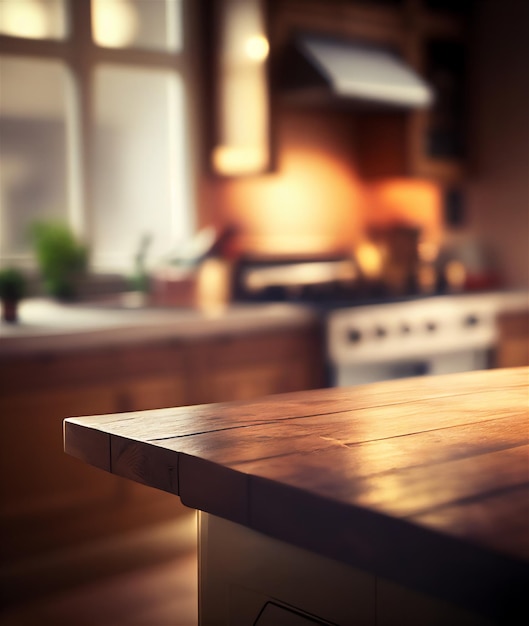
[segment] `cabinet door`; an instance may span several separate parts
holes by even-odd
[[[305,390],[311,388],[313,372],[302,363],[295,361],[279,361],[256,365],[252,365],[225,370],[219,370],[213,373],[210,378],[210,392],[213,398],[212,402],[219,402],[235,400],[247,400],[273,394]]]
[[[250,399],[266,395],[313,388],[322,384],[322,363],[316,331],[312,329],[294,332],[282,331],[267,332],[241,337],[228,337],[211,340],[203,346],[200,352],[200,362],[196,362],[196,371],[201,384],[199,402],[213,402]]]
[[[436,97],[430,110],[415,113],[410,120],[412,170],[414,174],[432,177],[449,182],[461,179],[463,174],[465,154],[466,78],[466,49],[462,39],[445,37],[441,34],[422,35],[419,43],[421,47],[422,73],[434,91]]]
[[[176,374],[163,375],[144,377],[140,377],[136,380],[117,386],[116,391],[116,403],[118,412],[125,411],[137,411],[161,408],[166,408],[179,406],[185,404],[185,387],[184,380]]]
[[[282,369],[275,364],[264,364],[260,366],[243,367],[230,369],[224,371],[220,370],[213,372],[210,378],[210,392],[214,402],[219,402],[235,400],[245,400],[280,392],[281,388]]]
[[[356,132],[359,167],[363,176],[367,178],[378,178],[392,176],[415,176],[432,179],[444,183],[455,183],[461,180],[464,174],[465,153],[467,53],[465,30],[465,16],[456,12],[435,9],[442,9],[443,2],[430,3],[419,0],[404,0],[399,14],[404,18],[400,26],[402,36],[400,50],[411,66],[432,87],[434,94],[433,104],[429,108],[403,112],[392,112],[386,111],[363,113],[357,116]]]
[[[499,316],[498,320],[499,332],[499,342],[495,360],[496,367],[516,367],[529,365],[529,311],[524,311],[515,313],[505,313]]]
[[[79,388],[55,389],[6,395],[0,397],[1,431],[0,478],[2,514],[12,514],[25,511],[29,514],[64,506],[86,498],[101,501],[110,496],[115,489],[116,481],[105,480],[102,472],[66,455],[63,450],[62,422],[65,417],[94,414],[111,413],[115,411],[115,391],[107,386],[87,386]]]
[[[380,178],[390,176],[417,176],[454,184],[462,179],[464,172],[465,146],[465,48],[459,39],[417,34],[410,38],[416,50],[410,55],[417,59],[414,65],[432,87],[435,95],[434,103],[429,109],[409,112],[382,112],[366,113],[358,116],[356,130],[359,167],[365,178]]]
[[[1,557],[8,562],[34,556],[43,551],[62,549],[71,545],[172,519],[184,513],[186,509],[174,495],[161,492],[102,471],[66,454],[63,449],[62,420],[72,416],[115,413],[123,408],[123,393],[127,396],[128,407],[135,410],[177,405],[180,398],[178,386],[169,378],[140,380],[128,387],[111,381],[104,385],[90,385],[0,396],[0,413],[2,420],[0,427],[0,533],[5,540]]]

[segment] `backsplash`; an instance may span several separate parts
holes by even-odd
[[[441,207],[441,191],[438,185],[429,181],[409,179],[390,179],[374,182],[361,180],[355,161],[355,122],[351,114],[307,111],[290,109],[282,111],[278,118],[277,136],[279,156],[277,170],[269,174],[242,178],[205,180],[202,189],[202,220],[220,227],[229,224],[238,226],[239,234],[235,242],[236,252],[279,255],[288,254],[311,255],[346,251],[357,246],[365,237],[371,227],[400,224],[417,227],[428,240],[438,242],[442,234]]]

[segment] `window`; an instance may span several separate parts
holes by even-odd
[[[174,253],[178,243],[187,239],[193,229],[193,160],[188,119],[190,96],[189,54],[183,28],[188,2],[184,0],[4,0],[0,1],[0,34],[3,52],[0,58],[1,97],[0,102],[0,262],[30,262],[29,225],[36,219],[63,217],[90,246],[93,270],[130,273],[136,251],[147,236],[150,242],[147,259],[151,265]]]
[[[181,14],[181,0],[174,0],[170,2],[162,0],[92,0],[92,16],[94,39],[97,45],[115,48],[138,48],[168,51],[177,51],[182,49],[183,43],[183,36]]]
[[[66,210],[69,204],[67,143],[66,136],[70,133],[67,100],[67,70],[64,62],[53,60],[44,60],[18,56],[0,58],[0,74],[2,86],[0,134],[0,183],[2,207],[0,229],[2,236],[2,256],[7,255],[13,257],[23,254],[27,247],[27,229],[30,222],[42,216],[55,217],[69,219]]]
[[[64,39],[67,34],[67,19],[66,0],[1,0],[0,7],[0,34],[33,39]]]

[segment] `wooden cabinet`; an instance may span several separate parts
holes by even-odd
[[[201,385],[198,394],[201,402],[220,402],[234,400],[246,400],[266,395],[315,388],[323,385],[323,359],[320,348],[321,342],[316,340],[316,331],[312,329],[266,332],[252,336],[231,336],[219,337],[196,346],[196,362],[197,379]]]
[[[94,538],[174,517],[186,509],[175,504],[174,498],[146,487],[132,488],[125,480],[114,477],[110,479],[101,472],[63,453],[62,422],[65,417],[92,414],[103,414],[184,404],[186,400],[182,358],[177,348],[156,344],[111,349],[103,347],[62,352],[49,352],[0,358],[0,414],[1,418],[0,461],[0,531],[11,539],[3,548],[3,557],[9,561]],[[30,452],[23,462],[18,451],[22,445]]]
[[[14,560],[89,539],[173,518],[186,510],[174,496],[107,474],[63,453],[62,420],[67,417],[143,410],[226,400],[248,399],[267,394],[317,387],[323,385],[322,364],[317,334],[313,326],[290,330],[276,330],[175,341],[161,340],[109,348],[101,345],[89,349],[34,353],[0,358],[0,533],[10,539],[2,549],[3,559]],[[23,461],[19,453],[21,444],[28,452]]]
[[[433,105],[426,110],[412,113],[409,120],[409,169],[411,174],[451,182],[461,180],[465,171],[466,133],[468,68],[467,31],[466,13],[450,11],[448,5],[445,11],[441,2],[430,4],[426,1],[408,0],[409,25],[407,39],[407,52],[408,60],[433,88],[435,96]]]
[[[270,34],[271,52],[278,60],[288,44],[289,39],[297,32],[314,32],[347,38],[353,38],[378,42],[395,46],[404,45],[404,14],[398,7],[383,3],[370,3],[339,0],[285,0],[281,2],[270,2]]]
[[[272,165],[267,57],[268,53],[266,0],[202,0],[203,12],[203,39],[205,43],[207,97],[211,104],[208,110],[207,128],[208,160],[210,171],[218,176],[243,176],[259,174],[268,171]]]
[[[529,365],[529,311],[502,313],[498,318],[499,338],[498,347],[495,357],[495,365],[498,367],[516,367]]]
[[[103,385],[91,385],[68,389],[53,388],[7,394],[3,393],[0,401],[2,418],[2,437],[0,463],[2,494],[2,514],[15,517],[23,511],[30,511],[36,514],[42,510],[64,504],[70,496],[74,502],[80,491],[93,500],[108,498],[113,490],[113,482],[93,481],[94,472],[86,472],[78,463],[63,458],[62,443],[62,418],[71,415],[111,412],[115,407],[113,390]],[[18,451],[22,444],[30,451],[23,464]]]
[[[467,77],[466,73],[465,16],[463,12],[453,10],[453,3],[427,0],[406,0],[391,2],[357,2],[309,0],[287,0],[281,3],[272,3],[270,26],[272,69],[281,68],[283,55],[289,40],[297,31],[315,32],[371,42],[394,49],[432,86],[435,94],[434,104],[427,109],[407,111],[397,110],[355,110],[350,113],[355,122],[356,151],[359,169],[364,178],[374,178],[400,176],[414,176],[434,179],[448,184],[460,181],[464,173],[465,106]],[[276,106],[281,106],[281,94],[277,93]]]
[[[434,102],[429,108],[405,112],[373,112],[359,116],[356,127],[359,166],[364,177],[371,178],[390,176],[414,176],[431,179],[450,184],[462,180],[465,172],[465,129],[467,96],[466,92],[468,73],[467,66],[466,21],[463,14],[442,10],[434,11],[428,3],[417,0],[407,0],[403,7],[404,21],[401,51],[409,63],[427,82],[434,91]]]

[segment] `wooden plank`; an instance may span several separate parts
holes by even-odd
[[[66,453],[78,458],[98,468],[111,472],[110,451],[110,436],[104,432],[66,420],[64,423],[64,449]]]
[[[249,493],[249,485],[248,476],[240,472],[234,471],[229,468],[184,454],[180,454],[179,463],[180,496],[183,504],[189,507],[208,512],[241,524],[248,525],[249,521],[248,509]]]
[[[529,446],[525,446],[430,466],[424,464],[356,480],[352,475],[349,481],[347,471],[340,473],[341,485],[333,478],[334,470],[306,472],[304,476],[286,479],[282,477],[283,484],[293,484],[326,498],[335,498],[347,503],[381,512],[395,518],[406,518],[448,504],[454,505],[459,500],[485,497],[490,492],[505,490],[523,484],[529,484],[527,468],[527,457]],[[529,553],[524,555],[529,561]]]
[[[245,464],[238,467],[251,477],[266,478],[275,484],[306,492],[321,499],[323,511],[331,499],[343,504],[381,513],[393,519],[417,520],[434,530],[441,530],[447,535],[452,534],[446,511],[461,512],[454,515],[457,529],[452,535],[462,537],[461,522],[470,503],[482,501],[481,513],[485,514],[489,505],[488,497],[516,490],[527,499],[529,491],[529,474],[527,464],[529,446],[525,445],[429,465],[423,456],[423,462],[413,466],[408,466],[417,460],[404,454],[398,459],[389,459],[385,471],[376,472],[360,459],[353,457],[347,449],[339,448],[314,454],[285,456],[255,464]],[[529,561],[528,530],[522,526],[517,541],[512,533],[508,543],[503,538],[503,518],[496,516],[489,519],[479,536],[469,536],[471,540],[485,549],[508,550],[509,555]],[[250,512],[252,523],[260,523],[255,512]],[[235,479],[230,483],[225,479],[226,485],[233,493]],[[254,501],[253,481],[250,487],[250,504]],[[207,510],[207,496],[201,493],[202,502]],[[192,491],[192,482],[186,489]],[[283,516],[279,508],[278,515]]]
[[[232,404],[153,411],[123,416],[117,420],[111,416],[91,421],[109,433],[147,443],[155,436],[165,432],[165,438],[155,439],[155,453],[160,455],[162,448],[179,452],[221,465],[278,481],[345,501],[379,507],[394,515],[413,515],[432,507],[474,494],[485,479],[488,485],[503,488],[513,483],[505,482],[511,474],[519,483],[524,481],[523,449],[513,448],[527,442],[526,391],[519,387],[512,387],[508,394],[491,385],[472,394],[403,402],[392,393],[393,404],[383,405],[391,399],[376,400],[376,406],[347,412],[307,416],[311,393],[294,394],[288,406],[288,396],[245,404]],[[147,480],[133,465],[129,468],[122,462],[119,474]],[[220,415],[213,431],[182,437],[193,421],[193,430],[212,428],[212,419]],[[369,392],[370,387],[358,390],[347,390],[346,402]],[[506,458],[517,460],[506,474],[501,472]],[[474,465],[483,469],[481,483],[473,469]],[[154,486],[168,489],[168,485],[158,478]],[[465,466],[465,457],[472,459],[479,456],[472,466]],[[470,376],[471,382],[470,390],[475,392],[475,377]],[[165,476],[168,464],[177,465],[176,459],[165,462]],[[507,429],[502,422],[508,415],[511,420]],[[402,484],[408,489],[408,498],[403,497]],[[278,403],[282,407],[281,419],[275,419],[279,410]],[[326,406],[343,408],[343,402]],[[156,475],[152,465],[146,475]],[[391,499],[391,488],[400,497]],[[446,479],[437,481],[442,469]],[[292,418],[302,410],[305,417]],[[460,480],[463,469],[468,480]],[[192,488],[186,491],[187,497],[192,497]],[[81,423],[86,424],[90,418],[82,418]],[[91,458],[89,449],[83,458]],[[514,371],[511,381],[520,374]],[[381,385],[383,391],[392,385]]]
[[[507,619],[506,607],[528,609],[520,586],[529,584],[528,528],[523,524],[529,508],[529,470],[528,367],[389,382],[348,389],[331,389],[274,396],[250,402],[191,407],[66,420],[84,431],[110,436],[113,453],[110,470],[147,484],[175,491],[169,468],[177,466],[177,490],[184,504],[230,519],[276,538],[369,571],[475,611],[503,624]],[[80,442],[76,454],[87,454]]]
[[[314,390],[272,396],[252,401],[182,407],[106,416],[94,419],[90,417],[77,418],[75,422],[96,428],[104,428],[107,432],[145,441],[159,440],[244,427],[299,418],[322,417],[320,425],[329,424],[330,415],[366,409],[378,420],[382,407],[412,404],[419,410],[418,401],[427,400],[428,404],[422,409],[432,416],[433,400],[439,398],[438,408],[442,408],[451,396],[456,396],[454,406],[463,401],[459,396],[466,395],[479,397],[486,393],[487,402],[492,398],[489,394],[499,394],[497,401],[500,405],[506,390],[517,402],[525,393],[528,375],[524,368],[509,370],[496,372],[493,385],[483,379],[483,373],[471,372],[455,377],[430,377],[345,388]],[[338,423],[346,423],[348,418],[338,416]],[[318,424],[316,420],[309,426],[314,429]],[[458,419],[456,410],[450,419]],[[375,423],[372,419],[369,428],[373,428]],[[399,427],[396,421],[395,431]]]
[[[254,402],[180,408],[100,418],[81,418],[82,423],[91,423],[117,436],[114,446],[122,451],[113,472],[174,493],[178,453],[185,453],[185,480],[179,488],[185,504],[241,520],[245,516],[242,500],[247,497],[245,480],[237,473],[258,476],[358,506],[365,506],[399,517],[413,516],[492,489],[506,489],[527,479],[526,457],[528,440],[527,393],[523,387],[513,386],[506,392],[496,386],[476,384],[476,376],[467,376],[472,384],[459,390],[459,395],[434,395],[444,392],[436,385],[426,385],[422,392],[431,395],[428,400],[403,399],[391,389],[395,384],[377,386],[382,393],[372,396],[372,387],[286,395]],[[345,398],[336,404],[327,402],[326,407],[365,406],[368,398],[372,406],[338,413],[318,414],[325,409],[318,401],[315,415],[312,398],[330,393]],[[233,495],[234,508],[231,515],[227,501],[221,506],[222,493]],[[206,431],[187,435],[190,427]],[[509,379],[512,384],[520,375],[516,370]],[[165,432],[166,438],[151,438]],[[151,454],[149,443],[157,444]],[[475,393],[462,393],[466,388]]]
[[[509,411],[501,411],[499,405],[492,413],[488,408],[465,411],[459,414],[453,405],[430,415],[427,403],[417,403],[412,406],[378,407],[375,413],[370,409],[320,416],[310,416],[285,420],[270,420],[264,423],[253,424],[249,427],[237,426],[186,436],[154,440],[159,444],[174,450],[179,450],[220,463],[233,464],[258,461],[296,453],[304,454],[342,447],[350,450],[350,456],[358,455],[364,469],[366,467],[364,454],[381,446],[380,460],[387,459],[390,449],[408,459],[414,458],[415,446],[426,446],[428,455],[442,455],[447,458],[448,445],[455,455],[477,454],[487,449],[494,449],[525,442],[529,439],[527,410],[513,408]],[[404,435],[417,435],[424,432],[423,438],[410,440]],[[372,442],[373,446],[354,449],[357,445]],[[463,427],[470,430],[471,438]],[[490,407],[496,404],[491,398]]]
[[[245,472],[319,496],[324,508],[329,499],[381,513],[395,519],[408,519],[455,537],[463,537],[484,548],[506,553],[529,561],[529,518],[527,514],[529,495],[528,445],[486,452],[491,440],[485,439],[481,450],[477,444],[472,447],[472,454],[455,460],[450,457],[461,452],[460,441],[452,441],[453,448],[448,450],[428,434],[425,441],[425,435],[416,435],[387,442],[362,444],[356,448],[358,455],[352,456],[347,448],[342,447],[307,455],[288,455],[257,463],[246,463],[239,467]],[[498,515],[494,503],[497,499],[509,503],[504,516]],[[261,523],[255,512],[250,512],[252,523]],[[526,439],[527,435],[526,423],[521,425]],[[513,445],[506,436],[503,445]],[[476,529],[476,520],[482,519],[482,525]],[[471,438],[473,433],[466,429],[467,436]],[[251,502],[256,500],[252,489]],[[474,514],[467,519],[467,512]]]
[[[139,483],[178,495],[179,491],[178,464],[178,455],[161,447],[154,446],[113,436],[110,439],[110,461],[112,473]]]
[[[498,493],[493,493],[477,500],[473,499],[445,506],[423,513],[414,516],[410,518],[413,522],[436,529],[473,543],[492,546],[501,553],[529,556],[529,510],[528,483],[524,483],[509,490]]]

